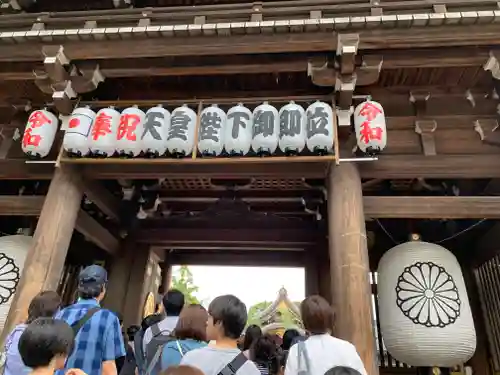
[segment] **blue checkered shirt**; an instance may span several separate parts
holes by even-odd
[[[72,368],[77,368],[82,370],[89,375],[102,375],[102,362],[125,356],[125,350],[123,338],[118,318],[114,313],[105,309],[96,312],[81,328],[75,339],[75,347],[73,352],[68,359],[65,366],[65,370]],[[79,300],[78,302],[60,311],[55,318],[63,320],[71,325],[75,323],[83,317],[89,309],[100,305],[95,299],[87,300]],[[61,370],[55,374],[63,375],[65,371]]]

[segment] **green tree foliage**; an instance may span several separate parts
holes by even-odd
[[[248,314],[247,325],[261,325],[259,318],[262,312],[272,304],[272,302],[263,301],[256,304],[250,307]]]
[[[195,294],[198,293],[199,287],[194,284],[193,276],[191,272],[187,266],[181,266],[172,276],[171,289],[176,289],[183,293],[185,297],[186,304],[201,304],[200,300],[196,296]]]

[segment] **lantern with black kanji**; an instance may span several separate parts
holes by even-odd
[[[201,110],[198,134],[198,149],[202,156],[218,156],[223,152],[225,129],[227,117],[225,112],[216,105],[215,104]]]
[[[63,148],[70,156],[85,157],[89,152],[89,148],[88,139],[93,122],[97,114],[87,106],[82,108],[76,108],[70,116],[63,140]]]
[[[433,367],[451,367],[463,364],[471,358],[476,349],[476,334],[466,287],[460,264],[453,253],[441,246],[417,240],[413,240],[396,246],[385,253],[379,262],[378,271],[379,318],[384,344],[390,354],[397,360],[412,366]]]
[[[112,157],[116,150],[117,134],[118,127],[120,123],[120,113],[112,107],[100,109],[97,113],[91,128],[90,136],[88,138],[89,148],[92,155],[98,157]]]
[[[287,155],[297,155],[304,149],[306,141],[306,118],[304,109],[299,105],[292,101],[290,103],[282,107],[279,112],[280,126],[280,131],[279,148]]]
[[[306,112],[307,126],[306,143],[308,150],[316,154],[324,155],[330,153],[332,150],[334,142],[333,116],[333,111],[330,105],[320,101],[316,101],[307,108]]]
[[[358,148],[364,153],[371,155],[375,155],[382,151],[386,147],[387,141],[387,134],[384,110],[380,103],[371,100],[367,100],[356,107],[354,113],[354,124]]]
[[[141,133],[142,151],[146,157],[158,157],[164,155],[167,149],[167,142],[168,134],[171,118],[170,112],[160,105],[151,108],[147,111],[142,134]]]
[[[172,112],[167,140],[167,149],[170,154],[175,157],[183,157],[191,153],[193,150],[195,138],[195,132],[197,116],[195,112],[185,104],[181,107],[178,107]]]
[[[142,150],[141,138],[143,131],[143,126],[146,116],[144,112],[136,106],[132,106],[122,111],[117,132],[116,152],[122,157],[135,157],[139,155]]]
[[[228,154],[232,156],[242,156],[248,153],[251,145],[253,125],[253,117],[251,111],[240,103],[240,104],[229,109],[227,113],[227,120],[224,139],[225,141],[225,149]]]
[[[22,140],[22,149],[29,157],[36,158],[42,158],[47,156],[51,150],[58,128],[59,122],[57,117],[52,113],[44,109],[42,110],[37,110],[31,113],[28,119]]]
[[[278,147],[280,126],[278,109],[268,104],[268,102],[264,102],[264,103],[256,107],[253,112],[253,133],[251,146],[254,152],[261,156],[268,156],[274,153]]]

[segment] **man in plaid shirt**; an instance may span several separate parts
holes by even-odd
[[[87,315],[88,320],[83,324],[76,335],[74,351],[68,359],[64,370],[58,371],[57,375],[63,375],[66,369],[77,368],[82,370],[89,375],[117,375],[115,359],[125,356],[125,347],[118,317],[112,311],[101,309],[99,304],[104,297],[106,291],[107,273],[105,269],[97,265],[93,265],[84,269],[79,275],[78,292],[79,298],[76,303],[60,311],[55,318],[66,321],[70,325],[74,325]],[[93,313],[88,319],[90,309]]]

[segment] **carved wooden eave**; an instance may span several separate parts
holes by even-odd
[[[80,69],[71,64],[70,59],[65,55],[63,46],[44,46],[42,50],[44,57],[44,69],[34,69],[35,83],[41,91],[47,94],[52,94],[52,99],[57,110],[63,115],[68,115],[73,111],[72,99],[76,98],[79,94],[90,92],[96,89],[100,82],[104,81],[104,77],[101,72],[97,64],[86,65]]]
[[[262,332],[265,334],[269,332],[270,331],[278,330],[284,328],[282,324],[278,323],[272,323],[268,325],[262,327]],[[302,327],[295,325],[293,325],[289,327],[285,327],[288,329],[294,329],[298,331],[301,335],[305,336],[306,332],[305,331]]]
[[[490,55],[483,67],[485,71],[490,71],[492,75],[492,77],[496,80],[500,80],[500,66],[498,58],[498,52],[496,51],[490,51]]]
[[[293,302],[289,300],[287,292],[285,288],[281,288],[279,292],[276,300],[267,308],[260,314],[259,319],[261,321],[265,321],[269,319],[277,310],[277,309],[282,301],[290,311],[295,317],[300,318],[300,312],[297,306]]]

